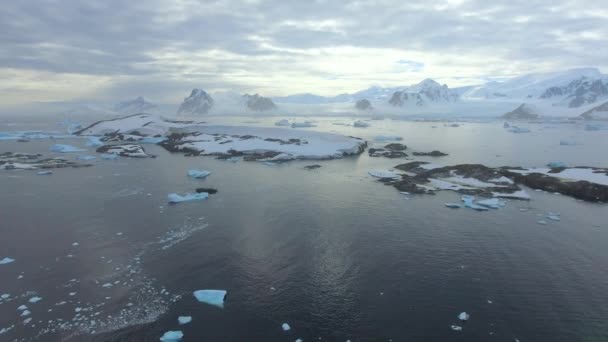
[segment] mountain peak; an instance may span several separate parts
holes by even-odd
[[[213,98],[202,89],[194,88],[189,96],[184,99],[177,112],[177,114],[188,115],[194,115],[207,114],[209,110],[210,110],[214,103]]]

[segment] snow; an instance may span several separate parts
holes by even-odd
[[[161,342],[176,342],[180,341],[183,337],[184,336],[182,331],[166,331],[160,339]]]
[[[190,177],[200,179],[205,178],[211,174],[211,172],[204,170],[198,170],[192,169],[188,171],[187,175]]]
[[[190,323],[192,321],[192,317],[190,316],[179,316],[178,319],[179,324],[182,325]]]
[[[283,331],[289,331],[291,329],[289,324],[285,323],[283,323],[282,326],[281,325]]]
[[[54,152],[64,153],[81,152],[86,150],[75,147],[71,145],[61,144],[55,144],[51,146],[50,150]]]
[[[276,126],[289,126],[290,124],[288,120],[287,119],[283,119],[281,120],[280,120],[276,122],[275,123]]]
[[[397,179],[402,177],[398,174],[392,171],[388,170],[372,170],[367,173],[371,176],[382,179]]]
[[[353,122],[353,127],[357,127],[362,128],[369,127],[370,125],[369,123],[359,120],[357,120]]]
[[[177,193],[172,193],[168,195],[168,202],[171,203],[177,203],[189,201],[202,200],[206,200],[208,197],[208,193],[188,193],[183,195],[175,194]]]
[[[193,294],[198,301],[200,302],[219,307],[224,307],[224,301],[227,295],[227,291],[223,290],[198,290],[193,292]]]
[[[7,264],[11,263],[15,261],[16,260],[8,257],[6,257],[1,260],[0,261],[0,265]]]
[[[426,170],[431,170],[443,167],[443,166],[436,164],[430,163],[426,163],[424,164],[420,164],[419,167]]]
[[[462,327],[460,326],[455,325],[451,325],[451,329],[455,331],[462,331]]]
[[[581,180],[586,181],[597,184],[608,185],[608,176],[604,173],[594,173],[592,168],[574,167],[576,168],[568,168],[558,173],[550,173],[551,169],[549,168],[531,168],[522,170],[516,169],[512,170],[508,170],[515,173],[527,174],[534,173],[539,173],[547,175],[552,177],[556,177],[561,179],[573,181],[577,181]]]
[[[174,123],[163,120],[160,116],[145,114],[137,114],[121,118],[111,120],[107,120],[96,123],[84,129],[80,134],[85,135],[102,136],[109,133],[120,133],[127,134],[136,131],[144,135],[150,135],[152,136],[160,134],[162,136],[167,135],[171,127],[183,127],[189,124]]]
[[[459,319],[463,321],[469,320],[470,316],[469,314],[465,312],[461,312],[458,316],[458,320]]]
[[[403,139],[402,137],[398,136],[383,135],[379,135],[374,137],[374,140],[378,142],[398,141],[402,141]]]

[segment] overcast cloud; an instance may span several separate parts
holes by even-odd
[[[432,1],[374,0],[349,1],[223,0],[219,1],[167,0],[137,1],[22,0],[3,3],[0,12],[0,105],[33,101],[65,101],[83,99],[114,100],[143,95],[155,102],[178,102],[192,87],[278,95],[306,92],[328,95],[356,91],[374,85],[392,86],[407,85],[429,77],[452,86],[471,84],[538,71],[547,71],[587,66],[608,70],[608,2],[594,0],[510,1],[462,0]]]

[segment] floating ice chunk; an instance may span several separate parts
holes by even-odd
[[[281,325],[283,331],[289,331],[291,329],[289,324],[285,323],[283,323],[282,326]]]
[[[464,203],[465,207],[480,211],[485,211],[490,210],[486,207],[482,206],[475,203],[475,197],[470,195],[463,195],[461,198]]]
[[[137,141],[140,143],[145,144],[158,144],[164,141],[168,138],[164,137],[145,137]]]
[[[23,321],[23,324],[27,324],[31,322],[32,318],[30,317],[26,319]]]
[[[4,299],[8,299],[10,296],[10,294],[6,293],[4,295],[3,293],[0,297],[0,298]]]
[[[17,310],[19,311],[23,311],[27,309],[27,306],[26,305],[22,305],[18,307]]]
[[[553,221],[561,221],[560,215],[556,213],[550,212],[546,215],[546,219],[547,218]]]
[[[73,244],[72,242],[72,246],[79,246],[79,243],[78,242],[74,242]]]
[[[0,261],[0,265],[7,264],[11,263],[15,261],[16,260],[8,257],[6,257],[1,260]]]
[[[402,137],[398,136],[390,136],[380,135],[374,137],[374,140],[378,142],[395,141],[402,141],[403,139]]]
[[[516,126],[511,126],[511,129],[510,127],[509,132],[516,133],[528,133],[532,132],[527,128],[524,128]]]
[[[97,159],[97,157],[89,155],[80,155],[76,158],[79,160],[88,161]]]
[[[182,340],[183,336],[184,336],[182,331],[168,331],[164,333],[164,334],[160,339],[161,342],[177,342]]]
[[[493,199],[488,199],[475,202],[479,205],[490,208],[494,209],[498,209],[505,206],[505,202],[500,200],[497,198],[491,198]]]
[[[460,326],[455,325],[451,325],[451,329],[455,331],[462,331],[462,327]]]
[[[65,153],[80,152],[84,151],[86,150],[75,147],[71,145],[61,144],[56,144],[51,146],[50,150],[53,152]]]
[[[196,178],[200,179],[205,178],[211,174],[211,172],[204,170],[200,170],[190,169],[187,174],[189,177]]]
[[[106,283],[102,285],[102,287],[107,288],[109,288],[113,286],[111,283]]]
[[[469,314],[465,312],[461,312],[458,316],[458,320],[459,319],[462,321],[467,321],[470,317],[470,315]]]
[[[182,325],[190,323],[192,321],[192,317],[190,316],[179,316],[178,319],[179,324]]]
[[[300,338],[299,338],[294,341],[296,342],[302,342],[304,341]]]
[[[23,317],[28,316],[32,313],[30,311],[26,309],[27,310],[23,310],[20,316]]]
[[[449,208],[453,208],[455,209],[463,207],[459,204],[455,203],[445,203],[444,205]]]
[[[400,178],[400,175],[394,172],[387,170],[372,170],[367,173],[371,176],[382,179],[395,179]]]
[[[571,140],[560,140],[560,145],[563,146],[574,146],[579,144],[575,141]]]
[[[369,127],[370,125],[369,123],[359,120],[357,120],[353,122],[353,126],[356,127],[362,128]]]
[[[40,175],[52,175],[53,173],[53,172],[49,170],[44,170],[46,171],[39,171],[35,174]]]
[[[290,124],[288,120],[287,119],[283,119],[281,120],[280,120],[276,122],[275,123],[276,126],[289,126]]]
[[[193,292],[193,294],[198,301],[201,302],[220,307],[223,307],[225,299],[227,295],[227,291],[223,290],[198,290]]]
[[[168,195],[168,202],[171,203],[178,203],[188,201],[201,200],[205,200],[209,197],[208,193],[202,192],[204,193],[188,193],[183,195],[175,194],[177,193],[172,193]]]
[[[30,298],[29,301],[31,303],[35,303],[41,300],[42,300],[42,298],[37,296]]]
[[[547,167],[552,168],[565,168],[566,166],[566,164],[560,161],[554,161],[556,162],[551,162],[547,164]]]
[[[103,145],[103,142],[99,139],[101,138],[94,136],[90,136],[87,141],[86,146],[93,147],[98,147]]]
[[[119,158],[120,157],[116,154],[109,154],[105,153],[100,155],[100,158],[107,160],[114,160]]]

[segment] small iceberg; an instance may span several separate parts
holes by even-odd
[[[31,303],[35,303],[41,300],[42,300],[42,298],[37,296],[30,298],[29,301]]]
[[[305,121],[307,122],[301,122],[299,123],[295,122],[291,124],[291,127],[294,128],[301,128],[316,127],[316,125],[315,125],[311,122]]]
[[[362,128],[369,127],[370,125],[369,123],[359,120],[355,120],[357,121],[353,122],[353,127],[357,127]]]
[[[0,265],[7,264],[11,263],[15,261],[16,260],[8,257],[6,257],[1,260],[0,261]]]
[[[28,316],[32,313],[30,311],[26,309],[27,310],[23,310],[20,316],[23,317]]]
[[[178,319],[178,323],[181,325],[187,324],[191,322],[192,321],[192,317],[190,316],[179,316]]]
[[[455,331],[462,331],[462,327],[460,326],[455,325],[451,325],[451,329]]]
[[[505,206],[506,204],[505,202],[500,200],[497,198],[491,198],[493,199],[488,199],[475,202],[479,205],[493,209],[498,209]]]
[[[560,161],[555,161],[553,162],[549,162],[547,165],[547,167],[552,168],[563,168],[567,167],[566,164]]]
[[[105,160],[115,160],[119,158],[120,157],[116,154],[112,154],[104,153],[100,155],[100,159],[101,158]]]
[[[550,212],[548,214],[547,212],[546,218],[551,220],[554,221],[561,221],[560,215],[556,213]]]
[[[95,156],[87,155],[80,155],[76,158],[79,160],[85,161],[89,161],[97,159]]]
[[[275,121],[275,126],[289,126],[290,124],[288,120],[287,119],[283,119],[281,120],[280,120],[276,122]]]
[[[71,145],[61,144],[53,144],[50,149],[53,152],[66,153],[81,152],[86,150],[75,147]]]
[[[160,339],[161,342],[177,342],[182,340],[183,336],[184,336],[182,331],[166,331]]]
[[[462,321],[467,321],[470,317],[470,315],[469,314],[465,312],[461,312],[458,316],[458,320],[459,319]]]
[[[202,192],[204,193],[188,193],[183,195],[175,194],[177,193],[172,193],[168,195],[168,202],[174,204],[172,203],[177,203],[189,201],[202,200],[206,200],[208,197],[208,193]]]
[[[524,128],[516,126],[511,126],[511,128],[507,131],[514,133],[528,133],[532,132],[527,128]]]
[[[17,310],[19,311],[23,311],[27,309],[27,306],[26,305],[22,305],[18,307]]]
[[[37,175],[52,175],[53,173],[52,171],[48,170],[44,171],[39,171],[38,170]]]
[[[211,174],[211,172],[204,170],[199,170],[191,169],[193,170],[189,170],[187,174],[190,177],[200,179],[205,178]]]
[[[449,208],[457,209],[463,207],[459,204],[455,203],[445,203],[444,205]]]
[[[285,323],[283,323],[282,326],[281,325],[283,331],[289,331],[291,329],[289,324]]]
[[[465,207],[479,211],[485,211],[489,210],[489,208],[484,206],[479,205],[475,203],[475,197],[470,195],[463,195],[461,198],[464,203]]]
[[[93,147],[99,147],[103,145],[103,142],[99,139],[101,138],[94,136],[90,136],[87,141],[86,146]]]
[[[227,295],[227,291],[223,290],[198,290],[193,292],[193,294],[198,301],[204,303],[215,306],[223,308],[225,299]]]
[[[575,141],[571,140],[560,140],[560,145],[563,146],[574,146],[579,144]]]

